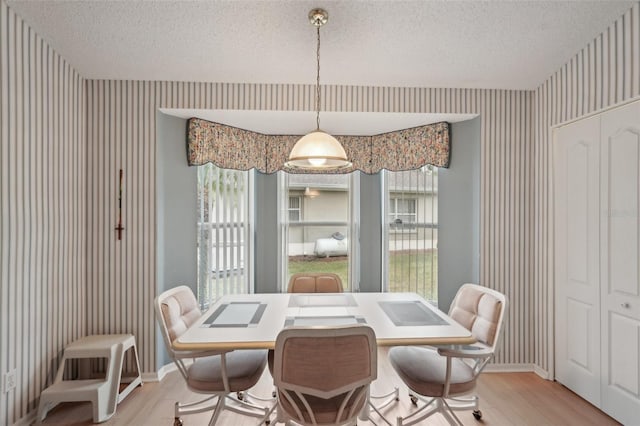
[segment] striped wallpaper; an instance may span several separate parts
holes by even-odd
[[[0,396],[0,422],[10,424],[31,411],[64,343],[84,334],[108,332],[133,332],[137,338],[143,371],[157,370],[152,300],[156,293],[156,196],[155,192],[156,116],[158,107],[266,110],[313,110],[313,86],[169,82],[84,80],[0,0],[1,95],[0,116],[1,129],[0,174],[2,224],[0,310],[0,373],[14,367],[18,369],[18,390]],[[323,111],[477,113],[481,118],[481,283],[506,293],[511,301],[502,349],[496,361],[501,364],[534,365],[545,371],[552,370],[553,352],[549,344],[553,334],[553,323],[547,319],[552,309],[551,137],[550,126],[640,95],[640,2],[534,91],[325,86]],[[123,214],[124,238],[116,240],[118,169],[124,169]]]
[[[79,74],[1,1],[0,6],[0,194],[1,229],[0,262],[0,374],[15,368],[17,372],[17,389],[0,396],[0,425],[11,424],[35,408],[40,391],[50,382],[65,344],[86,334],[86,175],[84,134],[85,102],[84,82]]]
[[[156,368],[155,333],[151,303],[156,293],[155,232],[155,146],[156,112],[158,108],[200,108],[258,110],[313,110],[312,85],[273,85],[91,80],[87,82],[88,204],[88,297],[90,310],[87,325],[89,333],[132,332],[137,336],[143,370],[152,371]],[[510,310],[504,349],[496,361],[510,364],[533,363],[533,295],[531,257],[533,224],[530,212],[533,207],[532,186],[533,128],[533,92],[494,90],[326,86],[323,111],[338,111],[477,113],[481,115],[482,138],[481,275],[483,283],[508,294],[515,308]],[[119,168],[125,169],[124,212],[125,239],[115,240],[117,176]]]

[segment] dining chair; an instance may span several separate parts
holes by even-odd
[[[331,327],[291,327],[283,329],[277,336],[275,347],[274,372],[274,382],[277,392],[276,416],[275,422],[294,422],[303,426],[312,425],[354,425],[358,415],[367,403],[370,383],[377,378],[377,350],[375,333],[371,327],[362,324]],[[270,412],[262,421],[269,421]]]
[[[208,425],[213,426],[224,409],[241,414],[259,418],[263,417],[271,408],[257,406],[248,401],[249,397],[245,396],[241,400],[231,394],[246,391],[253,387],[261,377],[267,362],[267,350],[215,351],[187,351],[174,349],[174,342],[193,324],[200,318],[202,314],[192,291],[188,286],[180,286],[163,292],[155,300],[155,313],[168,354],[185,380],[188,388],[193,392],[210,395],[205,398],[192,403],[175,403],[175,413],[174,426],[182,426],[181,416],[214,410]]]
[[[342,293],[344,290],[342,280],[337,274],[328,272],[314,273],[303,272],[294,274],[291,277],[288,284],[288,293]]]
[[[292,275],[289,281],[288,288],[288,293],[341,293],[345,291],[340,276],[334,273],[324,272],[319,273],[301,272]],[[399,389],[395,387],[390,391],[381,395],[369,395],[370,402],[371,400],[379,401],[378,405],[371,406],[379,415],[381,410],[399,400]],[[273,367],[274,351],[269,349],[268,358],[269,372],[273,375]],[[272,395],[275,397],[275,390]]]
[[[340,293],[344,292],[342,281],[338,274],[325,272],[321,273],[302,272],[293,274],[289,280],[287,292],[290,293]],[[268,365],[270,373],[273,375],[273,367],[274,351],[269,349],[268,356]],[[275,390],[273,395],[275,398]]]
[[[412,403],[416,406],[419,399],[427,403],[415,412],[403,418],[397,417],[397,425],[413,425],[440,411],[450,424],[463,425],[453,410],[473,410],[474,417],[478,420],[482,418],[477,395],[471,393],[475,389],[477,378],[495,353],[501,333],[502,325],[507,303],[505,295],[489,288],[473,284],[464,284],[457,293],[449,311],[449,316],[469,330],[477,342],[472,345],[462,346],[415,347],[409,346],[392,348],[388,355],[392,366],[409,389]]]

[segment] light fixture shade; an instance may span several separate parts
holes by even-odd
[[[296,142],[289,156],[289,161],[285,163],[285,167],[292,169],[317,170],[331,170],[347,168],[353,165],[347,158],[346,153],[339,141],[332,136],[320,130],[317,130],[304,136]]]
[[[306,187],[304,192],[304,196],[312,199],[317,197],[318,195],[319,197],[319,190],[315,189],[311,189],[310,187]]]

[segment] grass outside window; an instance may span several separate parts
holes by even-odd
[[[403,252],[393,252],[389,254],[389,292],[414,292],[429,300],[437,300],[437,250],[425,250],[411,253]],[[334,273],[340,276],[346,289],[350,289],[347,257],[338,257],[320,258],[313,256],[296,256],[289,258],[289,272],[290,276],[296,273],[309,272],[309,273],[322,272]]]

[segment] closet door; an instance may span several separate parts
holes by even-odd
[[[640,235],[639,211],[640,195],[640,101],[635,103],[603,114],[601,124],[601,156],[602,178],[601,203],[602,209],[601,244],[602,350],[602,409],[624,424],[638,424],[640,420],[640,283],[639,279]]]
[[[555,338],[556,350],[556,379],[595,405],[600,405],[600,303],[599,272],[599,190],[600,186],[599,173],[600,139],[599,117],[594,117],[563,126],[556,131],[554,172],[555,178],[555,244],[556,332]]]

